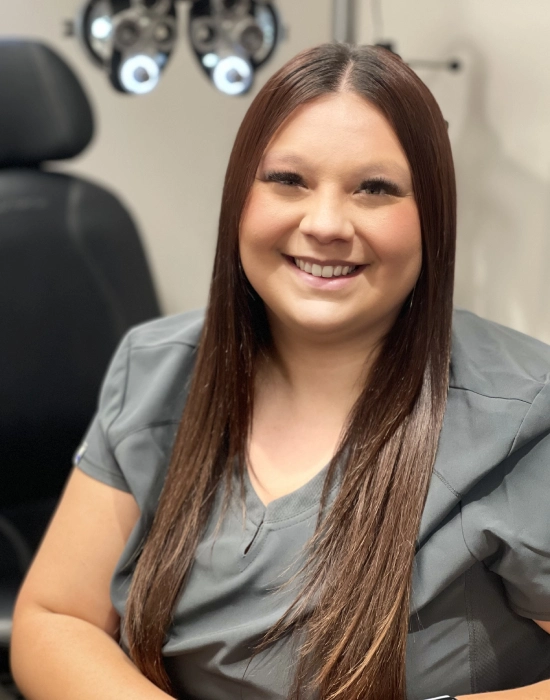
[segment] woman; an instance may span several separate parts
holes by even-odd
[[[215,700],[228,698],[419,699],[447,693],[463,698],[486,690],[488,700],[550,697],[550,539],[547,514],[550,349],[541,343],[465,313],[456,314],[451,337],[455,217],[454,175],[445,122],[431,93],[397,56],[378,48],[323,45],[301,53],[272,77],[254,100],[237,136],[226,176],[211,293],[205,321],[198,312],[159,320],[132,331],[122,343],[106,378],[99,407],[58,510],[20,594],[15,617],[12,660],[15,677],[29,700],[100,697],[152,700],[169,697]]]

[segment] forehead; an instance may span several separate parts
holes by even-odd
[[[409,174],[408,162],[402,147],[392,127],[380,110],[361,96],[349,91],[322,96],[298,107],[279,128],[266,148],[262,160],[266,165],[280,163],[298,167],[306,163],[323,165],[329,163],[351,166],[384,165],[404,175]]]

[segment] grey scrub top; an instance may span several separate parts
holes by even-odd
[[[406,668],[408,700],[485,692],[531,684],[550,677],[550,636],[532,621],[550,619],[550,346],[461,310],[454,312],[451,375],[448,403],[435,466],[418,536],[414,566]],[[326,468],[304,486],[264,507],[247,478],[244,516],[237,492],[215,540],[212,535],[220,501],[219,496],[206,532],[199,546],[188,584],[182,593],[163,650],[169,675],[181,700],[275,700],[287,697],[295,655],[291,641],[278,644],[250,662],[250,649],[285,611],[298,590],[280,588],[300,564],[303,549],[314,530]],[[133,329],[122,341],[105,379],[97,412],[74,462],[89,476],[133,494],[142,512],[114,572],[111,588],[112,603],[122,617],[139,543],[151,524],[186,396],[202,324],[201,311],[159,319]]]

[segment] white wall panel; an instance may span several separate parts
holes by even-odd
[[[379,0],[382,8],[385,39],[395,39],[398,53],[405,59],[460,57],[465,67],[460,73],[419,69],[418,73],[435,95],[448,121],[456,166],[459,198],[459,230],[455,304],[550,342],[550,41],[550,3],[546,0],[530,0],[526,3],[509,0]],[[362,2],[358,41],[371,42],[375,39],[371,13],[375,0]]]

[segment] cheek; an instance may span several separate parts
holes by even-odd
[[[253,190],[244,210],[240,230],[240,242],[241,248],[248,246],[261,247],[274,245],[283,240],[285,233],[292,229],[293,223],[292,213],[289,207],[284,207],[267,194],[257,190]]]
[[[262,292],[258,288],[258,277],[265,273],[265,267],[271,257],[270,253],[276,238],[273,233],[270,217],[266,215],[265,203],[261,202],[262,198],[252,194],[243,212],[239,233],[239,251],[241,262],[246,276],[257,292]]]
[[[419,272],[422,258],[422,244],[420,222],[417,209],[413,201],[403,203],[408,206],[396,207],[383,213],[375,229],[375,234],[372,240],[372,244],[381,262],[387,264],[409,269]]]
[[[269,219],[266,215],[266,203],[259,194],[252,191],[245,208],[241,222],[240,236],[241,244],[246,244],[262,238],[265,234],[266,227],[269,223]]]

